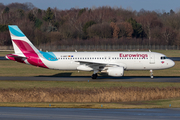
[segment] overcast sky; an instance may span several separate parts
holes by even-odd
[[[125,9],[130,8],[132,8],[132,10],[136,10],[138,11],[143,8],[143,9],[153,11],[151,10],[156,10],[160,11],[164,10],[167,12],[168,12],[172,9],[175,11],[180,10],[180,0],[0,0],[0,3],[2,3],[5,5],[9,4],[13,2],[17,2],[22,3],[29,2],[33,3],[34,6],[41,9],[46,9],[49,7],[53,8],[56,7],[61,10],[63,10],[73,8],[82,8],[86,7],[90,8],[93,6],[99,7],[100,6],[108,6],[115,7],[113,6],[120,7],[121,7]]]

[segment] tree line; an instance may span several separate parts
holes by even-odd
[[[72,8],[68,10],[62,10],[55,8],[47,8],[47,10],[43,10],[35,7],[32,3],[13,3],[6,5],[0,3],[0,45],[11,45],[10,34],[9,36],[8,25],[18,25],[19,27],[30,40],[36,45],[76,45],[118,45],[116,44],[125,45],[180,45],[180,12],[174,12],[172,9],[168,12],[153,11],[149,11],[142,9],[139,11],[123,9],[123,8],[105,6],[79,9],[80,8]]]

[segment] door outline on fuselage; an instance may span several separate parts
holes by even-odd
[[[155,64],[155,54],[150,54],[150,58],[148,59],[150,59],[149,63],[151,64]]]

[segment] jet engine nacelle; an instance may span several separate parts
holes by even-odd
[[[88,71],[92,71],[93,69],[91,67],[83,65],[81,65],[77,67],[77,70]]]
[[[107,71],[107,72],[109,76],[120,77],[124,75],[124,68],[122,67],[109,67]]]

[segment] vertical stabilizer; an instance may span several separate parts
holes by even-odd
[[[38,51],[38,50],[29,40],[24,34],[18,27],[19,26],[14,25],[10,25],[8,26],[9,28],[10,34],[14,50],[16,54],[27,53],[37,53]]]
[[[15,54],[10,54],[6,55],[6,58],[12,60],[17,61],[23,63],[30,64],[36,66],[47,68],[47,67],[43,62],[41,59],[40,54],[40,52],[38,50],[29,40],[24,34],[18,27],[19,26],[14,25],[10,25],[8,26],[9,28],[10,34],[12,42],[14,48]]]

